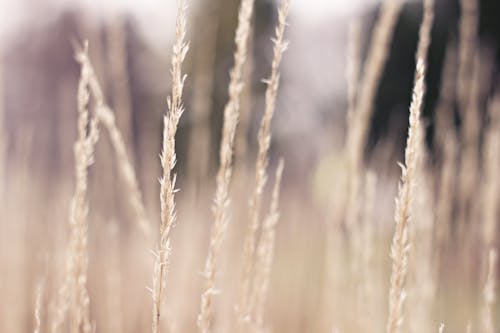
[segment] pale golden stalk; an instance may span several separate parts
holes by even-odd
[[[407,272],[407,268],[409,245],[409,225],[411,217],[411,202],[414,197],[415,177],[418,155],[417,146],[418,132],[421,125],[420,115],[423,101],[424,90],[425,62],[420,57],[417,61],[416,77],[410,109],[409,127],[408,136],[405,153],[405,165],[401,165],[402,171],[401,181],[396,202],[395,216],[396,226],[391,247],[392,269],[390,282],[389,303],[389,312],[386,333],[394,333],[398,332],[403,321],[403,307],[406,296],[404,285]]]
[[[145,236],[151,235],[151,225],[147,216],[141,193],[139,187],[135,170],[127,152],[126,144],[116,122],[115,116],[113,110],[106,104],[103,92],[96,75],[93,67],[87,54],[81,55],[81,62],[85,64],[89,72],[89,86],[96,103],[96,108],[95,110],[98,121],[103,124],[107,131],[115,153],[120,174],[127,188],[129,204],[134,211],[138,227],[142,231]]]
[[[160,193],[161,215],[160,235],[159,248],[156,253],[156,258],[153,275],[153,285],[152,292],[153,302],[152,333],[160,333],[161,306],[163,302],[170,252],[170,234],[175,222],[176,216],[174,196],[176,191],[175,186],[176,176],[173,172],[176,163],[175,140],[179,120],[184,110],[182,102],[182,96],[185,78],[182,72],[182,64],[188,51],[188,45],[185,41],[186,31],[186,5],[184,0],[179,0],[178,5],[178,10],[176,22],[176,39],[173,48],[173,52],[171,65],[172,85],[172,94],[168,101],[168,112],[164,117],[163,143],[161,155],[161,161],[163,173],[160,183]]]
[[[416,152],[415,148],[417,131],[420,124],[420,108],[422,101],[423,93],[424,63],[420,58],[417,64],[417,78],[413,93],[412,103],[410,109],[410,127],[408,133],[408,138],[406,144],[405,161],[405,165],[401,165],[402,172],[396,204],[395,218],[396,222],[396,228],[392,242],[391,250],[392,266],[391,279],[389,297],[389,318],[387,322],[387,333],[397,333],[403,320],[403,306],[406,295],[404,289],[404,284],[406,276],[408,258],[409,240],[410,204],[415,183],[414,175],[415,175]]]
[[[493,307],[495,303],[496,297],[496,277],[497,252],[494,248],[490,248],[488,258],[488,271],[486,283],[484,289],[484,300],[482,317],[483,325],[483,333],[494,333],[495,329],[493,311]]]
[[[74,146],[75,166],[75,190],[71,203],[69,220],[70,232],[66,264],[66,279],[59,291],[59,297],[56,310],[56,315],[52,322],[52,332],[58,332],[65,319],[66,312],[70,310],[70,333],[89,333],[91,329],[89,309],[89,298],[87,288],[88,251],[88,223],[87,219],[88,211],[87,203],[88,175],[88,168],[93,162],[94,147],[98,139],[97,119],[90,119],[88,107],[90,96],[89,89],[90,69],[84,60],[87,56],[88,48],[85,44],[85,48],[76,54],[76,58],[81,66],[81,74],[79,83],[77,100],[78,108],[78,133],[77,140]]]
[[[399,15],[401,7],[401,0],[385,0],[382,6],[375,26],[366,61],[363,69],[362,78],[358,84],[359,91],[356,97],[355,109],[348,112],[348,125],[346,142],[344,155],[347,163],[348,173],[346,184],[346,194],[341,197],[342,202],[340,203],[341,215],[345,215],[345,223],[349,229],[360,219],[360,210],[358,206],[358,201],[362,187],[363,171],[362,173],[363,154],[370,130],[369,125],[372,119],[373,107],[379,82],[383,73],[393,35],[393,31]]]
[[[255,258],[256,238],[260,223],[260,212],[261,208],[263,191],[267,181],[267,173],[269,149],[271,142],[271,122],[276,108],[276,104],[279,82],[279,69],[283,54],[287,48],[288,44],[284,39],[284,36],[289,7],[289,0],[283,0],[278,12],[278,22],[273,40],[274,46],[273,58],[270,77],[265,81],[267,85],[265,100],[265,109],[258,133],[258,151],[255,168],[255,180],[253,192],[250,199],[249,221],[244,244],[243,257],[242,287],[239,308],[241,321],[249,314],[249,301],[253,266]]]
[[[237,29],[235,39],[236,48],[234,56],[234,65],[230,73],[229,94],[229,100],[225,108],[219,159],[219,168],[216,180],[216,189],[213,208],[214,220],[210,235],[210,243],[203,273],[206,285],[205,290],[201,296],[200,312],[197,321],[197,325],[200,332],[206,333],[212,331],[212,297],[215,292],[215,281],[217,270],[217,262],[220,250],[227,231],[227,207],[229,203],[229,186],[232,174],[232,166],[235,134],[239,116],[241,91],[243,87],[243,72],[245,60],[247,53],[247,44],[253,10],[254,0],[243,0],[240,5]]]
[[[352,128],[348,131],[347,136],[346,149],[349,154],[350,168],[354,173],[361,168],[363,149],[366,143],[369,129],[369,124],[371,120],[376,91],[386,62],[392,39],[394,27],[397,21],[401,6],[400,0],[386,0],[383,4],[377,20],[370,45],[369,51],[363,72],[363,77],[359,86],[359,93],[355,113],[352,117]],[[353,175],[354,178],[359,175]]]
[[[256,66],[255,62],[256,60],[253,53],[255,42],[255,30],[251,27],[248,38],[248,52],[243,71],[243,78],[244,88],[242,89],[240,103],[240,115],[238,125],[238,129],[235,139],[235,159],[237,167],[236,170],[245,174],[248,173],[247,167],[250,163],[249,158],[249,143],[248,139],[252,123],[252,115],[254,103],[253,86],[252,84],[254,71]],[[236,185],[245,187],[248,180],[244,177],[239,177],[235,176],[235,180],[239,183]],[[253,16],[251,26],[255,22],[256,18]]]
[[[498,209],[498,203],[500,199],[500,187],[498,173],[498,165],[500,165],[500,95],[497,91],[489,106],[489,111],[490,123],[485,136],[485,144],[483,157],[484,173],[484,180],[482,188],[482,203],[483,225],[483,235],[484,245],[488,248],[494,245],[496,240]]]
[[[348,99],[347,122],[347,135],[352,134],[356,127],[355,118],[357,105],[356,101],[359,84],[361,53],[361,24],[359,20],[354,20],[349,27],[349,34],[347,56],[347,77]],[[341,186],[347,194],[341,195],[339,201],[335,204],[337,213],[341,216],[345,215],[346,224],[351,227],[355,225],[359,222],[361,213],[361,207],[358,201],[362,185],[361,177],[361,171],[354,168],[348,165],[347,173],[351,176],[341,183]],[[355,176],[354,173],[360,173]],[[348,159],[346,162],[350,162]]]
[[[425,143],[425,130],[423,126],[419,126],[416,133],[416,159],[415,178],[419,180],[416,186],[415,193],[412,197],[413,211],[412,217],[414,222],[412,233],[414,239],[418,242],[414,247],[414,251],[415,255],[411,263],[410,271],[414,278],[409,300],[413,315],[413,320],[410,324],[410,331],[414,332],[418,332],[422,330],[428,331],[432,330],[433,325],[431,309],[435,291],[435,286],[433,273],[432,260],[433,217],[430,213],[433,211],[432,202],[432,188],[431,181],[432,177],[428,177],[427,169],[428,159]],[[434,16],[434,0],[424,0],[423,5],[423,17],[419,33],[419,40],[416,55],[416,59],[426,59],[431,39],[431,33]]]
[[[423,174],[421,162],[425,153],[425,148],[423,142],[423,130],[421,122],[421,114],[424,100],[425,84],[425,72],[426,62],[434,13],[434,0],[425,0],[422,23],[420,27],[419,38],[416,55],[416,67],[412,99],[410,107],[409,127],[405,153],[405,165],[401,165],[402,169],[402,175],[396,202],[395,217],[396,227],[391,248],[392,267],[389,297],[389,312],[387,326],[387,333],[398,333],[403,320],[403,307],[406,296],[404,286],[407,273],[408,254],[410,241],[409,234],[410,230],[409,226],[410,220],[415,215],[412,211],[412,201],[419,197],[415,190],[416,179]]]
[[[445,325],[442,323],[440,323],[438,332],[440,333],[444,333],[444,331]]]
[[[263,222],[262,228],[262,232],[257,251],[256,265],[254,279],[250,309],[254,314],[252,319],[252,323],[258,332],[265,332],[264,322],[265,304],[268,292],[272,265],[274,253],[276,228],[279,218],[279,201],[280,189],[284,165],[283,159],[281,159],[276,170],[276,177],[272,195],[270,210]]]

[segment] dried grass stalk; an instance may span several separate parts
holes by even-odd
[[[75,166],[75,190],[71,203],[69,220],[70,232],[66,263],[66,280],[60,288],[55,317],[52,322],[52,332],[58,332],[65,319],[66,313],[69,309],[70,321],[70,333],[89,333],[91,329],[89,307],[90,302],[87,287],[88,251],[88,223],[87,219],[88,211],[87,203],[88,175],[88,169],[93,162],[94,147],[98,139],[97,119],[90,119],[88,107],[90,96],[89,90],[90,78],[90,70],[88,63],[84,61],[88,54],[88,48],[86,44],[85,49],[77,52],[76,57],[81,66],[81,74],[78,86],[78,133],[77,140],[74,146]]]
[[[265,81],[267,85],[265,100],[265,109],[258,133],[258,153],[256,161],[255,182],[253,192],[250,200],[249,223],[247,228],[243,254],[243,263],[242,286],[241,297],[239,307],[241,317],[240,320],[244,319],[250,312],[249,305],[249,300],[256,244],[257,233],[260,226],[260,213],[262,201],[262,196],[267,180],[268,155],[271,142],[271,123],[276,107],[276,102],[280,76],[279,69],[283,54],[287,48],[288,44],[284,39],[284,36],[289,6],[289,0],[284,0],[279,8],[278,17],[278,23],[273,41],[274,45],[274,52],[270,77]]]
[[[106,104],[103,92],[96,75],[93,67],[87,54],[81,55],[81,61],[88,68],[89,76],[89,87],[95,100],[96,108],[95,110],[97,118],[100,124],[104,125],[107,131],[115,153],[120,174],[127,188],[128,200],[135,214],[137,224],[142,233],[147,237],[151,234],[151,224],[147,215],[139,187],[135,170],[127,152],[126,144],[120,131],[116,123],[115,115],[112,109]]]
[[[276,228],[279,218],[279,199],[280,189],[284,165],[283,159],[281,159],[276,170],[276,178],[272,195],[270,210],[263,222],[261,236],[257,250],[256,266],[253,287],[250,310],[254,313],[252,323],[257,332],[265,332],[264,322],[265,304],[268,292],[274,252]]]
[[[184,110],[182,102],[182,96],[185,78],[182,72],[182,64],[188,51],[188,45],[185,41],[186,31],[186,5],[184,0],[179,0],[178,5],[178,10],[176,22],[176,39],[173,48],[173,52],[171,65],[172,85],[172,94],[168,101],[168,113],[164,117],[163,143],[162,147],[161,160],[163,174],[160,183],[160,193],[161,215],[160,235],[159,248],[156,253],[156,260],[154,266],[152,295],[153,303],[152,333],[160,333],[161,306],[163,302],[170,252],[170,234],[174,225],[176,218],[174,195],[176,191],[175,186],[176,176],[173,172],[176,163],[175,140],[179,120]]]
[[[369,50],[363,73],[363,77],[360,83],[358,101],[355,114],[352,117],[353,121],[351,122],[353,127],[348,130],[346,147],[349,154],[350,168],[355,171],[361,168],[363,148],[366,143],[369,129],[369,124],[371,120],[376,91],[386,62],[392,39],[394,27],[396,23],[402,3],[398,0],[386,0],[383,5],[376,24]]]
[[[425,0],[424,5],[424,11],[423,18],[419,33],[419,40],[416,55],[416,67],[412,100],[410,107],[409,127],[405,153],[405,165],[401,165],[402,175],[396,202],[395,217],[396,227],[391,248],[392,267],[389,297],[389,312],[387,326],[387,333],[398,333],[403,320],[403,307],[406,296],[404,285],[407,273],[408,254],[410,241],[409,236],[410,229],[409,224],[412,217],[412,201],[418,199],[418,193],[415,193],[415,185],[418,177],[423,174],[421,161],[425,155],[423,141],[423,130],[421,122],[421,114],[424,100],[425,82],[425,70],[427,54],[430,41],[430,36],[434,14],[434,0]]]
[[[229,203],[229,186],[232,174],[232,166],[235,134],[239,116],[241,91],[243,87],[243,72],[245,60],[247,53],[247,44],[253,10],[254,0],[242,0],[240,7],[235,40],[236,48],[234,56],[234,65],[230,74],[229,93],[229,100],[225,108],[220,152],[220,163],[216,181],[216,190],[213,209],[214,220],[210,235],[210,243],[203,274],[205,278],[205,289],[201,297],[200,311],[197,322],[199,331],[206,333],[211,331],[212,321],[212,297],[215,292],[215,280],[218,267],[217,262],[222,244],[227,230],[227,207]]]
[[[392,40],[393,32],[401,7],[401,2],[398,0],[386,0],[383,4],[376,23],[369,49],[366,62],[364,66],[362,78],[359,83],[359,90],[354,111],[351,110],[348,115],[348,125],[344,156],[347,160],[347,170],[346,195],[341,198],[342,202],[340,203],[341,215],[345,215],[345,222],[349,228],[360,219],[360,210],[358,206],[359,195],[363,187],[362,181],[363,177],[362,169],[364,148],[367,142],[369,130],[369,125],[371,121],[377,88],[385,65]]]
[[[395,214],[396,227],[391,248],[391,257],[393,261],[392,268],[389,298],[389,317],[387,325],[387,333],[393,333],[398,332],[403,319],[403,306],[406,295],[404,289],[404,284],[407,271],[407,267],[409,244],[409,229],[411,200],[415,197],[414,188],[416,179],[415,178],[418,154],[420,153],[417,149],[417,139],[419,128],[421,124],[420,116],[423,99],[425,67],[424,60],[420,58],[417,62],[416,78],[410,110],[410,124],[405,154],[405,165],[401,165],[402,171],[402,175],[397,198]]]
[[[498,167],[500,164],[500,95],[498,92],[494,97],[489,106],[489,113],[490,123],[485,136],[485,142],[483,158],[484,172],[484,179],[482,189],[483,235],[484,245],[488,248],[494,246],[496,242],[497,225],[498,215],[498,203],[500,199],[500,185],[498,175]]]
[[[493,308],[496,298],[496,294],[495,290],[496,286],[496,269],[497,259],[498,255],[496,249],[490,248],[488,256],[488,270],[486,283],[484,289],[484,300],[482,316],[483,326],[483,333],[494,333],[495,331],[493,312]]]

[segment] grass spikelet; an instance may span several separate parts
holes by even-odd
[[[217,270],[217,261],[221,247],[227,231],[227,207],[229,203],[229,186],[232,174],[232,166],[235,134],[239,116],[240,98],[243,85],[243,72],[245,60],[247,53],[247,44],[253,10],[254,0],[243,0],[240,5],[237,29],[235,39],[236,48],[234,56],[234,65],[230,74],[229,93],[229,100],[225,108],[219,160],[219,168],[216,180],[216,189],[213,208],[214,221],[211,230],[209,248],[204,269],[205,289],[201,297],[200,312],[196,323],[200,332],[206,333],[211,331],[212,321],[212,297],[215,292],[215,281]]]
[[[173,52],[171,65],[172,85],[172,94],[168,101],[168,113],[164,117],[163,142],[161,156],[161,161],[163,173],[160,183],[160,194],[161,214],[160,235],[159,248],[155,256],[156,260],[154,266],[152,296],[153,300],[152,323],[152,333],[159,333],[160,329],[161,309],[163,300],[170,253],[170,234],[175,222],[176,218],[174,195],[176,191],[175,186],[176,177],[173,171],[176,163],[175,140],[179,120],[184,110],[182,103],[182,95],[185,77],[182,73],[182,64],[186,56],[188,49],[188,45],[185,41],[186,31],[186,5],[184,0],[179,0],[178,5],[178,10],[176,22],[176,39],[173,48]]]
[[[253,192],[250,199],[249,223],[247,228],[243,254],[243,264],[242,287],[240,303],[241,319],[247,316],[249,312],[249,296],[251,285],[252,273],[252,269],[255,258],[256,238],[260,223],[260,212],[261,208],[263,191],[267,181],[267,172],[269,151],[271,140],[271,123],[275,110],[280,75],[279,70],[283,54],[287,48],[288,44],[284,39],[284,36],[289,7],[289,0],[284,0],[279,8],[278,17],[278,22],[273,41],[274,45],[272,66],[270,77],[265,81],[267,85],[265,100],[265,109],[258,133],[258,153],[256,162],[255,181]]]

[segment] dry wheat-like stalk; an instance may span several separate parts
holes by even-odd
[[[107,131],[115,153],[120,174],[127,188],[128,200],[130,205],[134,211],[138,227],[146,237],[151,235],[151,225],[147,215],[139,187],[135,170],[127,152],[126,144],[116,122],[115,116],[113,110],[106,104],[104,94],[97,78],[95,71],[87,54],[82,54],[80,61],[88,68],[89,76],[89,86],[95,101],[96,106],[95,113],[100,124],[104,125]]]
[[[216,189],[213,208],[214,221],[210,233],[210,242],[203,274],[205,278],[205,289],[201,296],[200,312],[197,321],[197,325],[200,332],[206,333],[211,331],[212,321],[212,296],[216,293],[215,286],[215,281],[217,270],[217,261],[221,247],[227,231],[227,207],[229,203],[229,186],[232,174],[232,166],[235,134],[238,121],[240,105],[240,97],[243,86],[243,71],[247,50],[247,44],[253,10],[254,0],[243,0],[240,6],[235,40],[236,48],[234,56],[234,65],[230,73],[229,94],[229,100],[225,108],[221,143],[220,147],[219,166],[216,181]]]
[[[387,326],[387,333],[398,333],[403,320],[403,307],[406,296],[404,285],[407,273],[407,267],[410,238],[409,234],[410,230],[409,226],[410,220],[414,214],[412,212],[412,201],[419,197],[415,192],[416,178],[423,175],[422,164],[425,149],[423,141],[423,130],[421,122],[421,114],[424,100],[425,86],[425,69],[431,31],[434,15],[434,0],[425,0],[423,17],[419,32],[419,40],[416,53],[416,67],[412,99],[410,107],[409,127],[405,153],[405,165],[401,165],[402,175],[396,202],[395,217],[396,227],[391,248],[392,267],[389,297],[389,312]]]
[[[489,110],[490,124],[485,136],[485,142],[483,158],[484,172],[484,184],[482,187],[482,203],[483,225],[483,231],[484,245],[488,248],[495,245],[497,228],[498,204],[500,197],[500,186],[498,176],[498,165],[500,165],[500,95],[497,91],[489,106]]]
[[[410,324],[410,331],[415,332],[422,330],[431,330],[434,325],[431,316],[432,302],[434,298],[435,286],[433,274],[432,259],[433,217],[431,213],[433,211],[432,202],[431,178],[426,171],[429,160],[425,145],[425,130],[423,126],[418,126],[416,133],[416,152],[415,177],[418,181],[412,196],[412,217],[413,221],[411,234],[413,238],[410,242],[416,241],[413,260],[411,262],[410,272],[413,277],[409,301],[413,314],[413,320]],[[415,60],[427,58],[431,37],[432,24],[434,19],[434,0],[423,0],[423,17],[419,33],[419,40]]]
[[[347,79],[347,131],[348,135],[358,126],[354,123],[357,103],[356,99],[358,91],[361,67],[361,22],[358,20],[354,20],[349,27],[349,35],[347,53],[347,69],[346,73]],[[348,195],[343,195],[337,204],[339,215],[345,214],[346,224],[351,227],[359,223],[362,209],[360,201],[354,198],[359,197],[362,185],[361,177],[361,173],[349,164],[346,172],[351,176],[341,183]],[[349,160],[345,162],[353,162]],[[356,164],[354,161],[352,164]],[[353,173],[359,173],[356,175]]]
[[[90,117],[88,106],[90,98],[89,86],[90,82],[90,68],[84,60],[88,53],[87,43],[83,50],[77,51],[76,60],[81,64],[81,75],[79,83],[77,100],[78,108],[78,133],[77,140],[74,145],[75,167],[75,191],[71,202],[69,219],[70,231],[66,265],[66,279],[59,291],[59,297],[55,317],[52,322],[52,332],[58,332],[65,319],[66,312],[70,310],[70,333],[89,333],[91,329],[89,307],[89,298],[87,288],[88,251],[88,223],[87,219],[88,211],[87,203],[88,175],[88,169],[93,162],[94,147],[98,139],[97,119]]]
[[[249,221],[246,233],[243,252],[243,265],[241,293],[241,297],[239,306],[240,316],[241,321],[250,313],[249,303],[252,275],[255,253],[257,232],[261,223],[260,218],[263,191],[267,181],[267,173],[269,149],[271,142],[271,123],[276,107],[276,102],[280,77],[279,70],[283,53],[287,50],[288,43],[284,40],[284,36],[290,1],[284,0],[281,5],[278,11],[278,22],[273,41],[274,45],[273,58],[270,77],[265,82],[267,86],[265,98],[265,109],[258,133],[258,152],[255,169],[255,180],[253,192],[250,199]]]
[[[279,201],[280,189],[284,165],[283,159],[281,159],[276,170],[276,177],[272,194],[270,210],[263,222],[261,236],[257,250],[256,266],[251,300],[250,311],[254,313],[252,319],[252,326],[254,326],[257,332],[265,332],[264,323],[265,304],[268,292],[271,272],[271,268],[273,260],[275,243],[276,226],[279,220]]]
[[[488,255],[488,270],[486,283],[484,289],[484,300],[482,316],[483,326],[483,333],[494,333],[495,331],[493,313],[493,308],[496,298],[496,294],[495,290],[496,286],[496,268],[498,255],[496,250],[494,248],[490,248]]]
[[[339,213],[345,216],[345,222],[349,228],[359,220],[360,216],[360,211],[358,203],[359,197],[362,190],[362,181],[363,177],[362,168],[363,153],[369,131],[369,126],[372,116],[374,103],[377,89],[388,55],[395,25],[400,12],[401,6],[400,0],[386,0],[383,4],[375,26],[366,61],[363,69],[362,78],[359,83],[359,92],[358,92],[354,110],[348,113],[348,125],[344,156],[347,160],[348,174],[345,185],[346,189],[346,194],[341,197],[340,210],[346,210]]]
[[[397,333],[403,321],[403,307],[406,296],[404,286],[407,270],[407,266],[409,246],[409,226],[411,215],[411,202],[415,195],[414,190],[416,180],[415,176],[419,151],[417,151],[417,146],[418,133],[421,122],[420,116],[424,92],[425,62],[420,57],[417,61],[415,82],[410,110],[409,126],[408,135],[405,153],[405,164],[401,165],[402,171],[401,180],[396,201],[395,217],[396,225],[391,248],[392,268],[390,283],[389,302],[389,313],[387,325],[387,333]]]
[[[182,102],[182,96],[184,84],[186,76],[182,74],[182,64],[188,51],[188,45],[185,41],[186,31],[186,5],[184,0],[179,0],[178,5],[178,10],[176,22],[176,39],[173,48],[173,52],[171,65],[172,85],[172,94],[168,101],[168,112],[164,117],[163,142],[161,157],[161,161],[163,172],[160,184],[161,219],[159,248],[155,255],[155,262],[153,276],[153,285],[152,292],[153,304],[152,333],[160,333],[161,306],[162,306],[170,253],[170,235],[176,219],[175,202],[174,200],[176,176],[173,172],[176,163],[175,140],[179,120],[184,110]]]
[[[402,3],[398,0],[385,0],[381,10],[375,28],[363,72],[363,77],[360,83],[356,111],[352,118],[351,123],[353,127],[348,131],[347,136],[346,148],[349,154],[350,168],[355,171],[361,167],[363,148],[366,142],[376,93],[378,84],[384,68],[392,39],[394,27],[396,23]],[[358,175],[353,175],[353,177],[358,177]]]

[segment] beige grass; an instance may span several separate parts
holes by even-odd
[[[82,54],[80,61],[88,68],[89,76],[89,88],[95,100],[95,112],[98,122],[104,126],[108,134],[115,153],[118,167],[121,176],[127,189],[128,201],[131,207],[134,212],[137,225],[143,234],[148,238],[151,234],[151,224],[147,215],[139,187],[135,170],[127,151],[126,143],[117,125],[115,115],[113,111],[106,102],[103,91],[91,62],[87,54]]]
[[[279,69],[283,54],[287,48],[288,44],[284,39],[284,36],[289,7],[289,0],[284,0],[281,4],[278,13],[278,23],[276,29],[275,36],[273,40],[274,46],[270,77],[265,81],[267,85],[265,100],[265,110],[260,125],[258,136],[258,150],[255,168],[255,181],[252,195],[250,199],[249,222],[247,228],[244,245],[243,254],[242,290],[239,308],[240,314],[240,321],[244,321],[251,311],[250,304],[251,283],[254,263],[257,237],[257,233],[261,225],[260,214],[263,193],[267,180],[267,172],[269,156],[269,150],[271,143],[271,123],[276,107],[276,102],[279,84]]]
[[[275,181],[271,201],[269,212],[264,219],[262,227],[262,232],[257,251],[256,265],[253,284],[253,288],[250,306],[250,310],[253,314],[252,319],[252,326],[258,332],[266,332],[264,317],[265,313],[265,305],[269,289],[271,270],[273,261],[276,232],[276,226],[279,220],[279,203],[280,189],[285,161],[281,159],[276,169]]]
[[[498,166],[500,163],[500,98],[498,91],[490,103],[489,110],[490,123],[485,136],[485,140],[483,158],[484,175],[482,197],[483,241],[486,248],[489,248],[497,243],[496,233],[498,232],[497,222],[498,212],[498,203],[500,199],[500,185],[498,179]]]
[[[172,93],[168,100],[168,113],[164,117],[163,143],[161,155],[161,162],[163,171],[163,175],[160,181],[160,199],[161,213],[160,238],[154,267],[152,292],[153,302],[152,333],[160,333],[160,324],[166,281],[166,277],[169,263],[170,251],[170,235],[176,219],[175,202],[174,200],[176,176],[173,172],[176,162],[175,139],[179,120],[184,110],[182,102],[182,96],[185,78],[182,72],[182,64],[188,51],[188,46],[185,41],[186,31],[186,5],[183,0],[179,0],[176,24],[176,39],[173,48],[173,52],[171,65],[172,83]]]
[[[419,152],[416,149],[417,141],[417,133],[421,125],[420,114],[421,105],[423,98],[424,72],[424,60],[418,59],[417,65],[416,78],[412,102],[410,109],[410,124],[405,154],[405,164],[401,165],[402,171],[402,175],[397,198],[395,215],[396,227],[391,248],[392,267],[390,284],[389,301],[389,315],[387,325],[387,333],[393,333],[398,332],[403,320],[403,306],[406,297],[404,287],[407,270],[408,255],[409,247],[409,225],[411,217],[411,201],[414,196],[415,178],[416,164]]]
[[[391,248],[392,267],[389,296],[389,310],[387,326],[387,333],[399,332],[404,317],[403,307],[406,296],[404,287],[407,271],[408,254],[410,243],[410,229],[409,224],[416,212],[412,208],[412,201],[417,199],[420,194],[414,190],[418,181],[421,187],[424,180],[416,178],[423,175],[422,163],[425,153],[425,148],[423,142],[423,130],[421,122],[421,114],[424,102],[425,84],[425,72],[427,55],[430,42],[430,36],[434,15],[434,0],[425,0],[424,5],[424,12],[419,34],[419,40],[416,53],[416,66],[413,93],[410,108],[409,129],[405,152],[405,163],[402,167],[402,176],[397,198],[395,214],[396,227]],[[422,186],[419,190],[425,190]]]
[[[207,333],[212,331],[212,300],[213,296],[216,292],[215,283],[218,267],[217,263],[223,241],[227,232],[227,208],[229,204],[229,186],[231,179],[235,133],[238,121],[240,106],[240,97],[243,86],[243,71],[247,50],[247,42],[250,29],[250,24],[253,11],[254,0],[243,0],[240,6],[238,21],[235,39],[236,48],[234,56],[235,62],[230,74],[229,93],[229,100],[224,111],[223,126],[219,160],[219,168],[216,180],[216,190],[213,209],[214,219],[210,235],[210,243],[203,273],[205,280],[205,288],[201,298],[200,311],[197,323],[200,332]]]
[[[370,121],[371,121],[375,96],[380,79],[383,72],[392,39],[395,24],[401,8],[401,2],[398,0],[385,0],[375,26],[366,61],[363,69],[362,76],[359,87],[359,93],[355,115],[353,115],[352,120],[353,129],[348,130],[346,146],[349,154],[350,168],[355,171],[361,167],[362,160],[363,148],[366,144]]]
[[[88,169],[93,162],[94,147],[98,139],[97,119],[90,119],[88,107],[90,96],[89,90],[90,80],[90,69],[86,60],[88,52],[88,45],[86,44],[84,50],[79,51],[75,56],[81,67],[81,74],[78,89],[78,137],[74,146],[75,166],[75,191],[71,202],[69,219],[70,233],[67,252],[65,280],[59,291],[59,297],[57,305],[57,312],[52,322],[52,332],[58,332],[65,321],[66,312],[69,310],[70,333],[87,333],[91,332],[90,312],[89,308],[90,302],[87,287],[88,253],[88,224],[87,217],[88,213],[87,200],[88,178]]]

